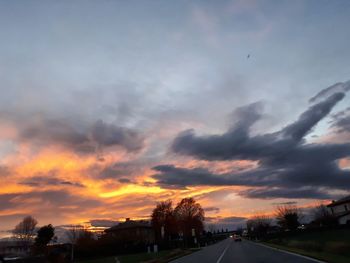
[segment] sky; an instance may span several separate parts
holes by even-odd
[[[3,1],[0,7],[0,231],[10,230],[26,215],[33,215],[41,225],[48,224],[60,225],[87,222],[98,225],[128,217],[136,219],[147,218],[158,201],[170,199],[176,204],[183,197],[194,197],[205,209],[207,222],[231,226],[243,224],[245,219],[253,215],[272,212],[277,205],[287,203],[307,207],[349,194],[350,184],[350,93],[350,54],[348,46],[350,39],[349,22],[350,2],[345,0],[331,1],[320,0],[300,1],[107,1]]]

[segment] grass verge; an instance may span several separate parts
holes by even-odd
[[[264,244],[274,247],[310,257],[332,263],[350,263],[350,228],[333,228],[331,229],[319,229],[303,231],[281,233],[274,236],[271,236],[269,240],[266,240]]]
[[[272,247],[302,255],[317,259],[318,260],[325,261],[331,263],[348,263],[350,262],[350,258],[349,257],[336,254],[330,253],[323,251],[319,251],[305,250],[301,248],[297,248],[288,246],[273,244],[275,243],[266,242],[262,242],[262,244]]]

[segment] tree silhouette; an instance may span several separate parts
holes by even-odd
[[[158,241],[163,240],[167,241],[172,234],[176,233],[176,224],[174,214],[174,210],[172,206],[172,201],[170,200],[166,200],[168,201],[163,201],[158,203],[152,212],[151,218],[151,222],[154,229],[155,230],[156,238]]]
[[[288,205],[289,206],[280,206],[276,208],[276,217],[277,223],[282,229],[287,230],[295,230],[300,225],[299,221],[300,217],[300,213],[297,207]]]
[[[208,227],[208,231],[212,233],[215,233],[216,227],[214,224],[209,224]]]
[[[253,217],[246,222],[249,235],[252,237],[254,237],[260,239],[265,237],[271,225],[272,220],[269,216],[263,215],[257,215]]]
[[[37,252],[45,252],[47,244],[51,241],[54,236],[54,228],[50,223],[49,225],[41,227],[38,231],[37,233],[37,237],[35,239],[35,243],[34,243],[36,251]]]
[[[96,238],[92,232],[87,230],[84,230],[80,231],[79,235],[76,241],[76,254],[88,256],[90,255],[94,255],[97,244]]]
[[[15,237],[16,238],[23,242],[23,245],[27,248],[29,244],[33,239],[35,235],[35,228],[37,224],[38,223],[36,219],[31,216],[27,216],[23,218],[23,219],[20,223],[16,225],[14,230],[12,232]]]
[[[203,227],[204,217],[204,211],[199,203],[198,203],[192,198],[185,198],[180,201],[174,210],[175,217],[178,223],[178,226],[180,230],[184,235],[185,238],[188,239],[192,236],[192,230],[193,228],[197,237],[203,231],[204,225]]]
[[[77,242],[78,239],[82,232],[83,232],[84,228],[83,226],[79,225],[69,225],[66,233],[67,237],[69,240],[71,244],[71,261],[75,260],[74,259],[74,247]]]
[[[325,205],[321,204],[317,206],[316,206],[313,212],[313,223],[318,225],[319,226],[334,226],[338,224],[338,221],[336,217],[329,211]]]

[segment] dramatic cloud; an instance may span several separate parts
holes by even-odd
[[[84,187],[84,185],[78,182],[73,182],[59,179],[59,178],[54,177],[50,177],[47,175],[43,175],[41,176],[36,176],[25,179],[19,183],[25,185],[26,185],[34,187],[55,186],[67,186]]]
[[[81,131],[79,131],[77,127],[74,127],[69,121],[62,119],[48,119],[36,118],[33,120],[31,120],[21,127],[19,135],[20,139],[31,141],[31,140],[40,141],[44,144],[51,143],[62,143],[69,146],[75,146],[81,145],[88,142],[88,136]]]
[[[142,149],[144,145],[144,137],[137,131],[126,127],[122,127],[99,120],[92,122],[81,121],[75,118],[49,118],[40,114],[29,117],[17,116],[8,113],[0,115],[2,120],[12,123],[18,131],[16,139],[20,142],[26,142],[44,147],[51,145],[59,145],[65,147],[78,153],[93,153],[107,147],[117,146],[129,152],[136,152]]]
[[[281,205],[283,206],[284,205],[295,205],[299,202],[293,201],[290,201],[286,202],[282,202],[272,203],[272,205],[282,206]]]
[[[123,183],[128,184],[133,182],[129,179],[125,178],[121,178],[117,180],[121,183]]]
[[[269,211],[272,203],[296,200],[267,200],[279,196],[323,197],[349,189],[348,171],[342,170],[350,165],[346,114],[334,121],[327,137],[323,136],[329,110],[337,112],[349,106],[350,97],[342,99],[350,83],[339,83],[319,93],[319,88],[346,78],[349,73],[350,52],[347,44],[350,40],[350,30],[345,26],[349,21],[350,3],[320,5],[315,1],[306,1],[301,4],[288,1],[278,4],[272,1],[225,1],[162,1],[150,3],[145,1],[94,1],[84,6],[78,1],[56,1],[54,9],[46,0],[34,5],[27,1],[0,1],[0,79],[0,196],[0,206],[7,206],[5,210],[0,208],[0,230],[12,228],[25,215],[34,215],[41,224],[66,224],[87,222],[91,219],[119,220],[125,217],[148,218],[157,201],[170,199],[176,202],[191,195],[207,209],[210,216],[249,216],[258,210]],[[309,109],[298,119],[296,115],[306,108],[305,103],[317,93]],[[299,199],[298,206],[315,201]],[[230,110],[248,104],[229,115]],[[290,189],[301,190],[290,194]]]
[[[311,132],[314,126],[328,114],[336,104],[344,98],[345,93],[335,93],[314,105],[301,114],[297,121],[288,125],[277,132],[254,136],[250,136],[250,128],[260,117],[259,110],[256,103],[237,110],[235,115],[237,119],[235,125],[222,135],[197,136],[192,130],[183,132],[176,137],[171,148],[177,153],[189,155],[199,159],[212,160],[259,160],[259,167],[247,171],[218,174],[202,168],[181,168],[170,165],[164,165],[153,167],[158,172],[154,177],[161,186],[182,187],[200,185],[236,185],[258,187],[240,192],[243,196],[258,198],[303,198],[328,199],[332,196],[322,188],[346,190],[350,187],[350,171],[340,169],[336,161],[350,156],[350,143],[336,144],[310,144],[305,141],[304,137]]]
[[[0,221],[4,224],[8,226],[7,230],[16,225],[24,216],[31,215],[38,219],[40,225],[47,223],[51,223],[56,224],[63,221],[68,222],[78,213],[82,216],[87,214],[87,212],[103,205],[103,202],[97,199],[80,195],[77,193],[70,193],[66,190],[49,190],[41,191],[37,191],[22,193],[4,194],[0,194]]]
[[[74,207],[79,207],[83,209],[93,208],[102,204],[101,202],[96,199],[78,196],[68,192],[67,190],[49,190],[45,191],[41,191],[24,193],[10,194],[0,194],[0,210],[13,209],[19,209],[24,208],[30,205],[35,212],[44,213],[46,209],[48,214],[52,212],[54,208],[57,212],[65,213],[66,212],[71,212]]]
[[[332,126],[333,127],[335,128],[337,132],[350,132],[350,107],[348,107],[348,108],[333,115]]]
[[[140,150],[143,146],[143,137],[141,137],[139,133],[130,129],[125,128],[116,126],[112,124],[107,124],[100,120],[93,125],[92,131],[92,137],[99,145],[104,146],[109,146],[118,145],[123,147],[129,151],[136,151]]]
[[[331,195],[329,194],[325,191],[314,189],[310,187],[302,187],[301,189],[279,188],[273,188],[251,189],[244,191],[241,192],[242,195],[246,197],[253,198],[292,198],[290,199],[299,198],[322,199],[329,199],[334,198],[335,195]]]
[[[130,176],[136,172],[142,172],[142,171],[139,166],[135,163],[121,162],[117,163],[114,163],[105,167],[102,171],[97,174],[97,177],[103,179],[119,179],[123,177],[127,177]]]
[[[90,226],[97,227],[111,227],[120,223],[121,222],[113,220],[97,219],[94,219],[89,221],[89,223],[92,225]]]
[[[314,102],[329,96],[330,95],[334,93],[340,92],[345,93],[348,91],[350,91],[350,81],[348,81],[344,83],[340,82],[333,85],[320,91],[320,92],[310,99],[309,102]]]
[[[220,208],[216,207],[208,207],[204,208],[205,213],[206,212],[219,213],[220,212]]]
[[[230,160],[241,159],[258,160],[262,158],[267,158],[292,152],[290,150],[295,150],[302,141],[303,137],[308,134],[315,125],[329,113],[336,104],[346,96],[342,93],[336,93],[325,100],[311,107],[301,115],[297,121],[289,125],[278,132],[269,134],[259,135],[252,137],[249,134],[251,126],[258,120],[259,114],[255,104],[249,105],[243,109],[239,109],[239,119],[234,127],[227,132],[221,135],[196,136],[193,130],[187,130],[178,135],[173,142],[172,149],[177,153],[189,155],[202,159],[209,160]]]

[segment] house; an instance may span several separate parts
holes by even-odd
[[[336,201],[332,201],[332,203],[327,206],[330,210],[333,216],[337,217],[339,224],[350,224],[350,195]]]
[[[113,237],[126,243],[131,243],[136,244],[140,243],[147,244],[151,244],[155,242],[155,237],[154,230],[151,225],[149,221],[142,220],[136,221],[126,218],[126,221],[119,224],[110,228],[105,230],[106,233],[113,236]]]
[[[4,255],[21,256],[25,256],[29,254],[30,248],[29,250],[29,245],[23,242],[17,240],[11,239],[3,239],[1,240],[0,241],[0,255]]]

